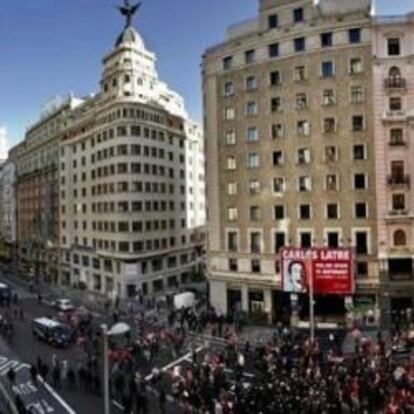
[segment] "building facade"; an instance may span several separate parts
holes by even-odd
[[[328,296],[316,297],[316,313],[322,318],[324,312],[344,316],[346,304],[368,301],[377,307],[379,282],[377,260],[374,130],[372,91],[372,68],[370,1],[346,1],[320,0],[316,6],[312,0],[260,0],[259,16],[253,20],[230,28],[225,42],[206,51],[203,62],[203,81],[207,162],[208,223],[209,227],[208,268],[212,304],[224,312],[240,309],[249,313],[262,313],[270,320],[278,320],[291,313],[291,298],[282,292],[279,258],[278,253],[283,246],[352,247],[355,253],[356,294],[351,298]],[[307,314],[307,297],[299,297],[299,314]]]
[[[29,126],[23,141],[11,149],[9,153],[9,160],[16,165],[16,179],[15,190],[17,214],[17,249],[20,273],[28,279],[43,280],[50,283],[58,283],[59,267],[59,187],[58,177],[59,153],[59,144],[66,126],[66,118],[71,109],[79,103],[75,98],[71,97],[66,99],[56,98],[50,101],[43,109],[38,119]]]
[[[14,163],[10,162],[6,162],[0,166],[0,239],[11,246],[15,244],[17,239],[17,215],[15,191],[16,172]]]
[[[414,134],[414,14],[404,16],[380,17],[374,19],[372,44],[374,60],[373,65],[375,133],[376,155],[376,169],[378,217],[378,251],[382,286],[381,299],[384,303],[383,308],[391,310],[384,315],[388,320],[392,314],[396,318],[400,313],[413,308],[414,292],[414,248],[414,195],[412,191],[412,179],[414,172],[414,155],[412,149]]]
[[[182,98],[157,78],[155,55],[146,49],[142,37],[128,24],[117,40],[114,48],[104,57],[100,91],[75,108],[67,119],[67,127],[59,148],[61,283],[76,286],[104,294],[108,297],[133,297],[140,293],[146,295],[174,290],[197,275],[203,268],[205,211],[203,138],[200,129],[187,115]]]

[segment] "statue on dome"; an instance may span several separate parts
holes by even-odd
[[[122,6],[118,6],[118,8],[123,16],[125,16],[126,20],[126,23],[125,28],[131,27],[133,17],[138,10],[141,6],[143,2],[140,2],[134,5],[130,4],[130,0],[124,0],[124,5]]]

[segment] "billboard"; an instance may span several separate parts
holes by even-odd
[[[313,289],[315,294],[332,294],[349,295],[354,293],[353,255],[351,249],[347,248],[302,248],[289,247],[281,249],[282,271],[282,287],[285,292],[296,293],[308,293],[309,283],[313,279]]]

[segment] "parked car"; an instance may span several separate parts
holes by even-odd
[[[67,347],[71,344],[72,340],[72,333],[71,329],[64,325],[58,322],[48,318],[43,317],[32,320],[32,331],[34,336],[39,339],[53,346],[60,347]]]
[[[0,298],[4,300],[11,299],[12,294],[12,290],[11,287],[4,283],[0,283]]]
[[[75,307],[69,299],[58,299],[54,301],[53,305],[56,309],[60,311],[65,312],[71,311],[75,309]]]

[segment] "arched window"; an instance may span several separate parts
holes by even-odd
[[[405,246],[406,244],[406,235],[404,231],[400,229],[394,232],[393,240],[394,242],[394,246]]]
[[[395,66],[394,66],[389,69],[389,77],[393,79],[400,79],[401,77],[401,72],[399,68]]]

